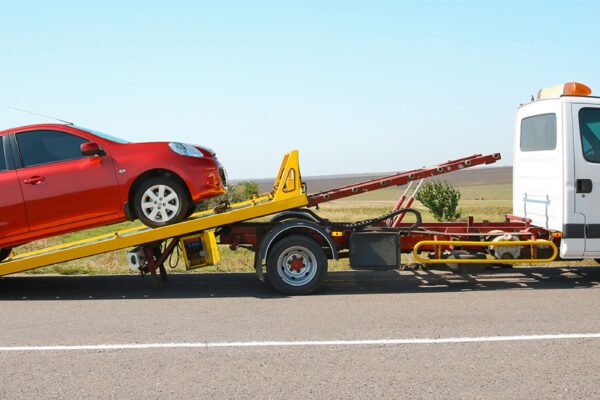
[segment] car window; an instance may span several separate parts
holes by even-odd
[[[74,135],[59,131],[45,130],[39,130],[20,133],[16,135],[18,145],[23,162],[25,167],[75,159],[83,158],[80,148],[82,143],[88,142],[88,140]]]
[[[126,140],[106,133],[92,129],[82,127],[74,125],[72,126],[74,127],[84,131],[88,132],[100,137],[116,143],[125,144],[132,143]]]
[[[3,138],[4,137],[0,136],[0,171],[4,171],[7,169],[7,165],[4,150],[3,142]]]
[[[555,114],[543,114],[522,119],[521,127],[520,148],[521,151],[536,151],[553,150],[556,148],[557,134],[557,120]]]
[[[590,162],[596,163],[600,163],[600,109],[596,108],[584,108],[579,111],[579,122],[583,153],[585,159]]]

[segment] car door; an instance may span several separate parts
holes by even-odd
[[[588,104],[573,104],[572,108],[574,136],[574,147],[575,195],[575,211],[583,215],[585,222],[582,232],[585,238],[584,257],[591,257],[596,258],[600,257],[600,132],[600,106],[593,107]]]
[[[120,209],[117,183],[112,160],[109,155],[84,157],[81,152],[80,145],[90,141],[83,136],[56,130],[38,130],[16,133],[15,138],[20,155],[21,167],[17,171],[25,202],[30,229],[32,231],[85,221],[92,222],[97,219],[118,213]]]
[[[23,198],[17,174],[12,164],[12,159],[9,149],[8,136],[0,136],[0,235],[0,239],[28,232],[28,228],[26,212]]]

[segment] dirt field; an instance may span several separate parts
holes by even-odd
[[[458,171],[442,175],[435,179],[446,181],[451,184],[462,188],[466,187],[488,185],[512,185],[512,167],[475,167],[475,168]],[[396,173],[394,170],[389,172],[347,175],[317,176],[303,176],[303,180],[307,183],[309,193],[313,193],[360,182],[367,180],[390,175]],[[261,191],[270,191],[274,178],[254,180],[260,184]],[[387,190],[383,190],[376,193],[383,193]]]

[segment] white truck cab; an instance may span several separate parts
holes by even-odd
[[[530,218],[533,224],[553,231],[562,236],[560,251],[561,258],[600,258],[600,97],[592,97],[590,88],[580,83],[571,82],[541,90],[534,101],[518,107],[515,134],[513,183],[513,211],[515,215]]]

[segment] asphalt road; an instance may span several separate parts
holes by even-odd
[[[600,334],[600,267],[567,268],[497,270],[474,277],[461,277],[433,271],[344,272],[331,274],[320,293],[303,297],[281,297],[248,274],[196,274],[171,276],[168,283],[158,288],[151,279],[128,276],[57,277],[49,276],[14,276],[0,279],[0,398],[5,399],[101,399],[290,398],[360,399],[373,398],[576,398],[587,399],[600,398],[600,337],[541,339],[537,335],[580,334]],[[115,345],[110,347],[40,349],[34,346],[96,346]],[[361,342],[372,340],[418,339],[413,343]],[[478,342],[442,341],[448,338],[478,338]],[[127,348],[135,344],[154,344],[146,348]],[[509,336],[514,338],[495,342],[497,336]],[[422,344],[419,339],[442,339]]]

